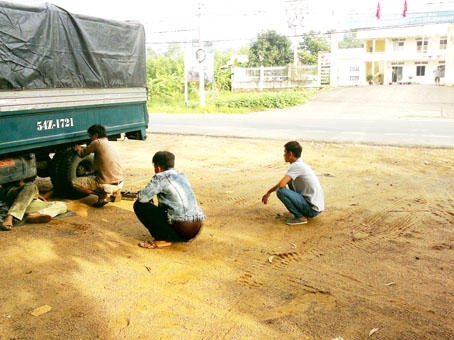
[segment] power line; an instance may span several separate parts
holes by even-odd
[[[304,24],[321,14],[329,11],[329,7],[316,7],[313,0],[284,0],[285,6],[279,9],[279,13],[269,7],[263,7],[270,3],[266,2],[258,9],[247,10],[235,8],[228,3],[222,2],[211,3],[202,7],[203,22],[218,25],[225,19],[228,23],[224,31],[220,31],[217,37],[204,38],[218,44],[238,43],[255,41],[261,32],[249,33],[245,30],[237,37],[220,37],[227,31],[231,31],[234,26],[241,26],[241,20],[245,20],[258,22],[257,26],[263,26],[264,31],[271,30],[265,24],[272,26],[277,24],[276,19],[271,23],[269,17],[273,18],[278,14],[282,14],[282,27],[287,27],[277,32],[288,38],[297,38],[303,36],[293,29],[293,34],[286,24],[291,11],[295,9],[304,16],[300,23]],[[199,31],[198,27],[194,26],[197,21],[197,14],[195,6],[193,11],[182,14],[175,12],[171,15],[159,15],[159,11],[150,12],[149,19],[142,22],[146,29],[147,45],[164,45],[174,43],[184,44],[193,41],[191,36]],[[326,20],[333,19],[336,25],[339,21],[348,22],[360,18],[365,18],[358,21],[355,28],[340,28],[335,31],[341,33],[353,32],[359,30],[375,30],[402,27],[402,23],[394,23],[396,15],[400,15],[400,10],[403,5],[403,1],[398,2],[385,0],[380,0],[382,12],[379,28],[374,26],[376,0],[372,6],[355,9],[349,9],[344,11],[341,16],[334,15]],[[413,15],[412,19],[424,19],[426,14],[414,15],[416,9],[430,9],[430,11],[438,9],[454,9],[454,0],[431,1],[429,0],[422,3],[416,8],[409,7],[408,18]],[[9,0],[5,1],[32,6],[42,4],[43,0]],[[299,29],[306,31],[311,30],[311,26],[306,26]],[[210,33],[215,30],[211,26],[204,29]],[[336,6],[342,7],[344,3],[338,2]],[[407,27],[419,25],[413,24],[406,24]],[[330,35],[326,31],[318,34]],[[394,17],[391,16],[391,10],[394,10]],[[385,12],[385,8],[389,8],[389,12]],[[316,33],[323,30],[315,29]],[[411,0],[408,0],[409,6],[411,6]]]

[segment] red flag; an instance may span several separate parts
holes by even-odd
[[[380,3],[378,2],[376,13],[377,20],[378,19],[380,19]]]
[[[407,1],[405,0],[404,4],[403,15],[402,13],[403,17],[406,17],[407,9]]]

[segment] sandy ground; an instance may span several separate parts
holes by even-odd
[[[156,151],[166,149],[176,153],[176,167],[187,174],[199,201],[208,218],[200,235],[189,244],[174,244],[170,249],[144,250],[137,243],[150,237],[132,212],[132,200],[126,200],[97,209],[90,206],[96,199],[92,196],[73,202],[67,207],[78,215],[40,224],[18,226],[11,232],[1,232],[0,339],[304,339],[454,339],[454,149],[408,148],[343,144],[303,143],[303,158],[319,175],[326,197],[326,211],[305,225],[289,227],[282,222],[289,216],[274,194],[266,207],[259,199],[284,173],[288,165],[283,162],[283,144],[287,141],[165,135],[153,134],[145,141],[118,141],[126,175],[125,189],[136,191],[142,188],[152,175],[151,157]],[[49,185],[48,179],[39,179],[44,191]]]

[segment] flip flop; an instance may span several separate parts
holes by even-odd
[[[96,208],[99,208],[104,206],[110,202],[105,200],[104,200],[100,200],[102,201],[99,201],[93,204],[92,206]]]
[[[155,243],[152,241],[144,241],[137,244],[142,248],[149,249],[153,249],[157,247]]]
[[[172,244],[173,243],[164,240],[158,241],[155,240],[154,242],[158,248],[166,248],[171,246]]]
[[[13,225],[7,224],[6,225],[2,225],[0,228],[1,230],[6,231],[11,231],[13,227]]]
[[[141,248],[150,249],[161,248],[165,248],[170,247],[172,243],[167,241],[143,241],[138,244]]]

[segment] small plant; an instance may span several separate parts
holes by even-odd
[[[369,83],[373,81],[374,77],[372,74],[368,74],[366,78]]]

